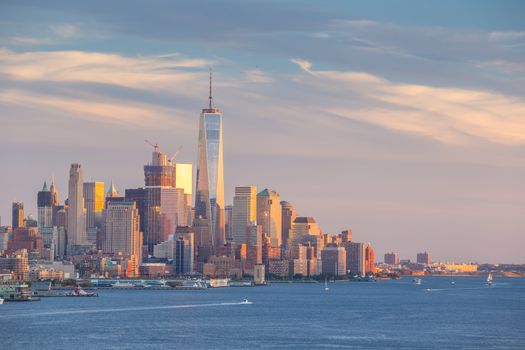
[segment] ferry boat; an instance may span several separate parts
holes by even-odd
[[[116,283],[112,284],[112,287],[115,288],[133,288],[136,286],[133,283],[129,282],[121,282],[119,279]]]
[[[97,293],[89,292],[84,291],[84,290],[79,287],[76,287],[72,292],[68,294],[68,296],[75,297],[97,297],[98,295]]]
[[[422,281],[420,278],[414,278],[413,281],[416,285],[421,285]]]
[[[28,284],[27,283],[14,280],[7,280],[5,281],[0,281],[0,297],[5,301],[37,301],[41,298],[34,296]]]
[[[210,287],[212,288],[229,287],[229,282],[230,282],[228,278],[211,278],[210,281]]]

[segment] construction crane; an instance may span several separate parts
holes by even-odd
[[[153,147],[155,152],[157,152],[158,148],[159,148],[158,143],[153,144],[153,143],[147,140],[145,140],[145,142]]]
[[[179,154],[183,147],[182,145],[181,145],[170,158],[168,161],[171,163],[172,161],[173,163],[173,159]]]

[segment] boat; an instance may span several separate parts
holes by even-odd
[[[68,296],[75,297],[97,297],[98,295],[97,293],[89,292],[84,291],[82,288],[78,287],[76,287],[72,292],[68,294]]]
[[[247,299],[242,299],[244,300],[240,303],[243,304],[252,304],[252,302],[251,302]]]
[[[112,285],[113,288],[133,288],[136,286],[132,283],[128,282],[122,282],[119,280],[117,280],[117,282],[113,284]]]
[[[325,289],[324,287],[325,291],[329,291],[328,282],[326,277],[325,282]]]
[[[488,286],[492,286],[493,282],[493,276],[491,272],[490,271],[487,277],[486,282],[486,283]]]
[[[2,305],[4,301],[4,299],[2,298],[0,298],[0,305]]]
[[[415,284],[420,285],[421,285],[422,281],[420,278],[414,278],[413,281]]]

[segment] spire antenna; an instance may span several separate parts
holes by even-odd
[[[209,109],[212,109],[212,69],[210,66],[209,73]]]

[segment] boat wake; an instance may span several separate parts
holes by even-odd
[[[246,302],[243,301],[239,302],[225,302],[219,303],[197,304],[176,305],[160,306],[129,307],[125,308],[107,308],[72,310],[56,311],[25,314],[7,315],[0,315],[0,319],[11,318],[44,316],[67,315],[81,314],[100,313],[125,312],[136,311],[159,310],[172,309],[197,308],[227,306],[246,305],[250,305],[254,302]]]

